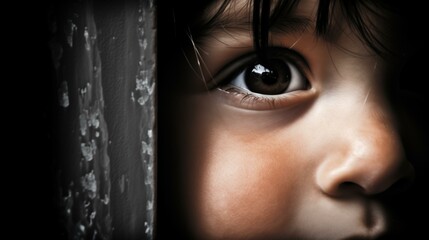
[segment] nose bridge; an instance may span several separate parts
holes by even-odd
[[[379,102],[373,101],[365,104],[367,105],[359,111],[354,114],[350,114],[350,118],[345,118],[343,123],[344,131],[339,131],[338,141],[333,149],[338,149],[329,154],[321,165],[317,174],[317,180],[319,185],[326,193],[334,195],[341,194],[342,186],[351,185],[358,186],[360,190],[366,194],[375,194],[386,190],[397,181],[410,173],[410,166],[406,161],[398,132],[396,131],[395,122],[387,107]]]

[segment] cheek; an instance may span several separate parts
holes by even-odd
[[[298,136],[290,135],[285,138],[286,133],[253,133],[249,130],[245,135],[241,130],[238,134],[233,129],[226,127],[227,123],[216,123],[210,120],[211,124],[205,124],[199,131],[207,134],[198,138],[206,140],[198,143],[197,148],[203,150],[196,153],[191,157],[199,164],[194,164],[192,172],[196,173],[192,178],[190,185],[194,201],[196,222],[200,224],[199,230],[206,234],[214,236],[241,236],[246,233],[250,236],[263,236],[274,235],[285,230],[293,217],[302,187],[299,185],[298,176],[302,176],[301,169],[306,169],[301,165],[305,163],[296,149],[300,149]]]

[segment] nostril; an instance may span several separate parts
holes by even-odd
[[[365,189],[361,186],[353,182],[347,181],[340,184],[339,183],[338,190],[338,194],[339,192],[341,196],[346,196],[363,193],[365,192]]]

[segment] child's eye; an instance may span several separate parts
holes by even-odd
[[[264,110],[280,108],[290,106],[311,95],[311,92],[305,90],[310,90],[310,84],[305,74],[309,68],[304,58],[297,53],[288,49],[280,48],[270,48],[262,62],[255,54],[242,58],[230,64],[228,68],[221,72],[220,76],[228,76],[218,85],[218,89],[227,102],[237,107],[255,110]]]
[[[236,87],[246,92],[264,95],[277,95],[299,90],[305,90],[308,86],[308,81],[293,64],[286,60],[282,59],[269,59],[263,62],[257,62],[252,64],[242,71],[229,83],[222,88]]]

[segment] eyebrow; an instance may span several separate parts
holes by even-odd
[[[278,33],[289,34],[302,32],[309,31],[314,25],[314,21],[308,18],[309,17],[297,16],[285,16],[281,15],[269,28],[269,31],[274,33]]]
[[[213,36],[217,31],[235,32],[252,32],[252,20],[253,22],[251,11],[252,7],[249,5],[240,6],[232,5],[227,1],[222,4],[212,16],[205,19],[200,19],[200,25],[197,24],[197,29],[199,29],[197,36]],[[300,16],[292,12],[294,11],[282,11],[274,16],[270,14],[268,31],[272,33],[281,34],[286,34],[301,33],[315,27],[315,20],[305,16]]]
[[[243,16],[234,16],[236,17],[222,16],[225,15],[230,15],[228,14],[221,14],[215,19],[211,19],[210,24],[206,24],[201,27],[203,35],[211,35],[215,32],[222,30],[233,31],[241,31],[252,32],[252,23],[250,19]],[[269,27],[269,32],[279,34],[290,34],[303,32],[308,31],[314,26],[314,21],[308,17],[298,16],[288,16],[280,15]]]

